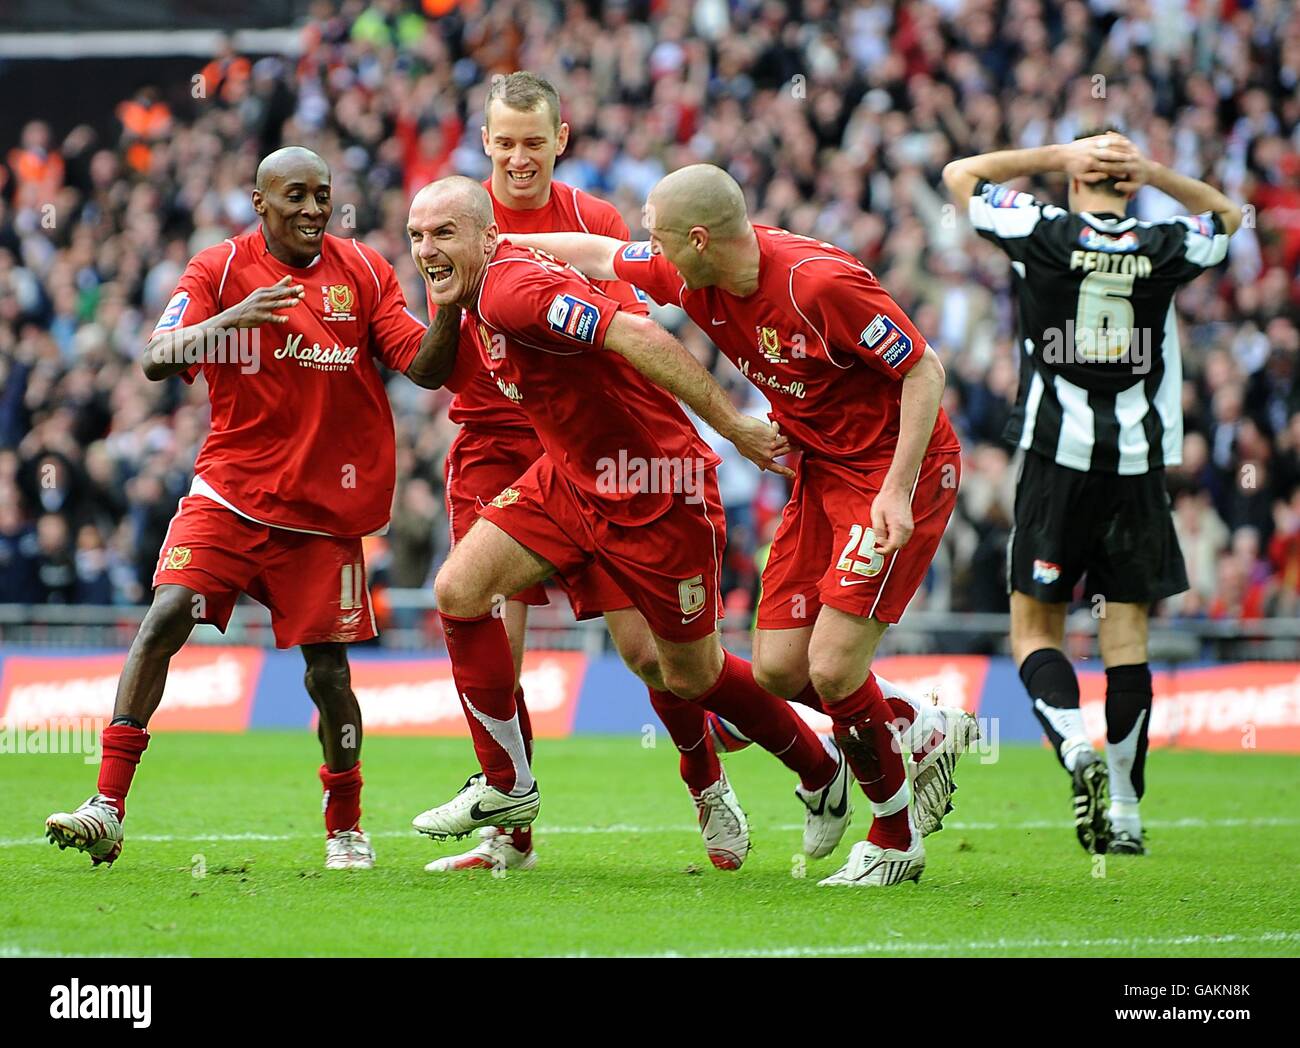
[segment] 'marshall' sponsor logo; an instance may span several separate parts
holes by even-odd
[[[68,985],[55,985],[51,990],[50,1016],[55,1019],[130,1019],[135,1029],[149,1028],[151,1022],[151,986],[82,984],[74,977]]]
[[[276,350],[273,357],[278,360],[286,357],[297,360],[301,366],[328,371],[343,371],[351,367],[357,357],[358,347],[341,347],[336,343],[332,346],[322,346],[319,342],[315,342],[309,347],[302,346],[303,338],[302,334],[292,334],[287,337],[285,346]]]

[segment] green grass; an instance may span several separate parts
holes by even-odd
[[[125,853],[114,867],[92,869],[87,856],[50,847],[39,835],[48,812],[76,805],[93,791],[95,771],[75,755],[0,755],[0,954],[323,955],[785,954],[992,955],[1294,955],[1300,951],[1300,833],[1300,757],[1156,751],[1149,763],[1149,856],[1095,860],[1080,850],[1068,825],[1068,782],[1044,749],[1004,746],[995,764],[962,761],[956,810],[943,831],[927,840],[928,866],[921,882],[878,891],[818,888],[868,824],[863,798],[846,842],[799,877],[802,810],[792,796],[793,778],[774,761],[754,749],[728,758],[729,773],[750,816],[754,848],[743,870],[726,875],[708,865],[670,747],[642,748],[640,736],[541,740],[538,770],[545,797],[537,835],[540,865],[529,873],[425,875],[422,864],[456,845],[434,845],[408,829],[412,815],[449,797],[472,768],[464,741],[375,737],[365,743],[364,825],[375,839],[380,864],[372,872],[324,872],[317,743],[309,733],[256,732],[245,735],[155,735],[131,794]]]

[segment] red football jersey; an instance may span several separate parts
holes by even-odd
[[[212,425],[195,463],[195,486],[251,520],[278,527],[342,537],[363,536],[384,529],[389,519],[395,480],[395,435],[389,402],[374,357],[393,370],[405,371],[417,353],[425,327],[408,309],[392,265],[358,241],[324,235],[320,256],[307,268],[288,267],[270,254],[260,228],[204,250],[190,261],[154,333],[176,330],[210,318],[287,275],[304,287],[304,299],[284,312],[289,322],[245,330],[253,367],[227,353],[225,362],[206,360],[182,375],[189,382],[202,370],[209,387]]]
[[[615,255],[615,272],[661,303],[678,305],[770,400],[772,417],[795,444],[811,452],[876,468],[890,464],[897,443],[902,377],[921,357],[928,344],[863,263],[835,246],[777,228],[755,225],[760,253],[759,286],[751,295],[740,297],[717,288],[687,290],[679,273],[662,255],[651,253],[650,242],[625,244]],[[960,444],[944,412],[939,409],[928,452],[958,449]]]
[[[548,203],[539,209],[513,210],[492,197],[495,217],[501,233],[586,232],[624,240],[629,234],[627,226],[615,206],[561,182],[553,181]],[[467,328],[463,325],[457,367],[446,385],[457,392],[449,410],[449,418],[454,422],[481,428],[529,427],[524,414],[499,392],[490,375],[476,365],[477,353]],[[648,313],[646,307],[633,288],[621,281],[595,282],[600,290],[632,312]],[[491,196],[490,179],[483,183]],[[437,309],[430,304],[430,317]]]
[[[643,525],[669,510],[674,490],[687,491],[720,461],[695,430],[672,394],[643,376],[619,353],[603,350],[607,329],[624,304],[606,295],[578,271],[541,252],[502,243],[489,264],[474,309],[466,313],[482,366],[498,395],[520,408],[560,473],[598,514],[619,525]]]

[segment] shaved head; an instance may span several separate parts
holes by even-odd
[[[496,222],[490,194],[479,182],[464,176],[454,175],[429,183],[418,191],[412,202],[412,212],[419,208],[431,208],[440,214],[453,216],[470,222],[476,231],[481,231]]]
[[[431,183],[419,190],[411,202],[407,228],[413,260],[427,283],[430,301],[439,306],[455,303],[465,305],[472,301],[484,279],[487,265],[497,248],[498,230],[491,197],[486,188],[473,179],[461,176],[450,176]]]
[[[745,236],[749,228],[746,203],[740,186],[725,170],[709,164],[696,164],[684,167],[665,176],[652,190],[647,201],[648,217],[653,226],[684,233],[697,226],[707,228],[713,237],[726,240]]]
[[[326,227],[332,213],[332,187],[329,167],[317,153],[300,146],[288,146],[270,153],[258,166],[252,200],[254,210],[262,219],[263,232],[270,252],[283,263],[300,267],[309,265],[323,247]]]
[[[273,181],[291,180],[308,172],[323,176],[325,182],[329,181],[329,167],[321,157],[311,150],[300,146],[288,146],[270,153],[260,162],[256,174],[255,187],[265,193]]]

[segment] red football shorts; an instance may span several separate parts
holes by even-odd
[[[655,635],[681,644],[711,635],[721,614],[720,569],[726,538],[725,520],[714,469],[706,470],[700,494],[675,493],[670,510],[645,526],[620,526],[605,519],[559,474],[548,455],[543,455],[525,474],[510,485],[509,491],[482,509],[481,514],[521,544],[554,565],[560,578],[568,581],[595,567],[605,572],[628,598],[628,605],[641,611]]]
[[[822,604],[859,617],[895,624],[925,577],[954,508],[960,473],[960,453],[949,452],[926,455],[911,499],[914,533],[904,548],[885,558],[874,549],[876,537],[871,525],[871,508],[888,468],[863,472],[838,462],[807,456],[800,464],[790,501],[786,506],[764,570],[757,619],[758,629],[790,629],[812,625]]]
[[[372,639],[377,633],[368,587],[360,538],[339,538],[275,528],[248,520],[203,495],[186,495],[170,524],[153,578],[153,587],[172,584],[188,587],[204,598],[195,606],[196,622],[211,623],[224,632],[239,593],[247,593],[270,610],[277,648],[315,643],[348,643]]]
[[[498,431],[483,433],[465,425],[453,442],[446,458],[446,503],[453,545],[464,537],[483,508],[525,474],[543,454],[543,447],[531,431]],[[556,581],[565,591],[577,620],[597,617],[606,612],[630,607],[632,602],[611,577],[594,562],[588,570],[577,572],[568,577],[556,576]],[[538,584],[516,594],[511,598],[535,606],[549,605],[544,584]]]

